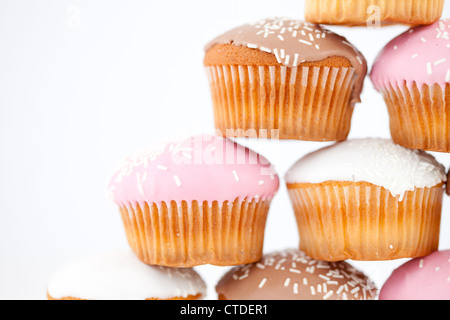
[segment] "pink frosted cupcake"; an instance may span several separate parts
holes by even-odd
[[[450,19],[445,19],[428,26],[422,26],[411,29],[390,42],[380,54],[375,63],[371,74],[371,78],[376,89],[382,93],[386,102],[390,116],[391,131],[393,139],[396,143],[411,149],[422,149],[430,151],[450,152]]]
[[[204,135],[168,144],[157,149],[145,150],[129,157],[113,176],[109,185],[109,193],[121,212],[129,244],[140,259],[147,264],[174,267],[190,267],[203,264],[224,265],[236,265],[258,261],[262,255],[265,224],[271,201],[279,188],[279,179],[268,161],[254,152],[229,140],[219,137]]]
[[[450,250],[435,252],[424,258],[417,258],[408,262],[396,270],[388,280],[383,287],[380,294],[380,300],[450,300]]]

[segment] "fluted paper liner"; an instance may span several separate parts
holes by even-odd
[[[190,295],[186,297],[175,297],[167,299],[151,298],[145,299],[150,301],[153,300],[198,300],[202,298],[202,294],[198,294],[196,295]],[[58,299],[53,297],[49,294],[47,292],[47,300],[52,301],[84,301],[82,300],[86,301],[88,299],[84,299],[72,297],[66,297],[60,298]]]
[[[444,190],[441,184],[435,187],[418,189],[406,193],[401,202],[399,197],[394,197],[387,189],[365,182],[339,182],[332,181],[319,184],[288,184],[289,192],[294,209],[299,229],[300,239],[300,249],[304,251],[314,259],[326,261],[341,261],[349,259],[365,261],[391,260],[403,258],[412,258],[426,256],[438,249],[443,195]]]
[[[394,141],[398,144],[411,149],[421,149],[429,151],[444,152],[450,152],[450,85],[447,84],[444,90],[438,83],[432,86],[424,85],[420,90],[415,84],[409,88],[405,83],[403,86],[388,86],[382,90],[390,117],[391,134]]]
[[[225,65],[206,67],[210,82],[215,116],[215,122],[218,133],[224,136],[261,136],[267,138],[273,138],[318,141],[338,141],[345,140],[349,134],[354,106],[351,102],[351,98],[355,83],[355,68],[305,67],[291,68],[279,66],[235,66]]]
[[[191,267],[206,264],[221,266],[230,266],[255,262],[260,260],[262,256],[265,226],[270,204],[269,200],[237,201],[233,203],[199,203],[195,201],[189,204],[184,201],[179,207],[174,201],[168,207],[165,202],[159,207],[154,204],[150,206],[146,204],[144,208],[138,206],[132,209],[126,207],[120,208],[129,244],[140,260],[147,264],[171,267]]]
[[[348,0],[306,0],[305,16],[307,21],[315,23],[334,24],[362,25],[364,24],[376,22],[371,20],[379,18],[381,22],[388,23],[421,24],[430,24],[440,19],[443,11],[444,0]],[[375,15],[379,13],[379,17]]]

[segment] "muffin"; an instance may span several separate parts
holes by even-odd
[[[315,23],[339,25],[364,25],[368,23],[379,22],[383,24],[398,23],[415,25],[418,24],[430,24],[436,21],[441,17],[443,10],[444,0],[397,0],[393,1],[377,0],[306,0],[305,12],[307,21]]]
[[[303,140],[320,141],[338,141],[345,140],[349,133],[354,106],[359,100],[367,70],[366,60],[359,51],[344,38],[319,26],[302,21],[286,19],[268,19],[238,27],[212,40],[207,46],[204,62],[209,78],[215,115],[215,124],[219,135]]]
[[[300,236],[300,249],[313,258],[326,261],[357,260],[389,260],[425,256],[438,249],[442,206],[444,190],[443,186],[447,178],[444,168],[431,156],[422,151],[410,150],[394,144],[391,140],[379,139],[358,139],[339,143],[312,153],[299,160],[286,174],[286,182],[297,220]]]
[[[393,40],[382,50],[373,67],[371,78],[375,89],[382,93],[388,107],[392,137],[395,142],[408,148],[440,152],[450,152],[450,40],[449,36],[450,26],[450,19],[440,21],[428,26],[422,26],[411,29]]]
[[[265,226],[270,204],[279,187],[279,180],[271,165],[265,158],[246,148],[222,137],[203,135],[180,140],[155,148],[144,150],[128,157],[114,174],[108,188],[110,197],[119,206],[130,246],[140,259],[147,264],[174,267],[189,267],[206,264],[222,266],[235,265],[258,261],[262,255]]]
[[[450,170],[448,173],[447,179],[447,183],[446,190],[448,195],[450,196],[450,183],[448,182],[450,178]]]
[[[118,250],[112,252],[85,257],[69,263],[60,269],[52,278],[48,287],[48,300],[195,300],[204,297],[206,293],[206,285],[199,275],[192,269],[167,268],[156,266],[148,266],[139,261],[133,253],[129,251]]]
[[[408,262],[393,272],[391,276],[386,282],[383,287],[380,294],[380,300],[450,300],[450,250],[435,252],[428,256],[422,259],[417,258]]]
[[[374,300],[377,295],[377,290],[374,284],[363,274],[345,262],[326,262],[314,260],[297,250],[286,250],[265,255],[260,262],[236,267],[225,274],[216,287],[220,300]]]

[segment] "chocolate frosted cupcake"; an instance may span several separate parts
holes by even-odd
[[[220,300],[374,300],[377,295],[377,288],[366,276],[345,262],[336,262],[330,263],[312,259],[303,252],[296,250],[287,250],[266,255],[260,262],[233,268],[222,278],[216,288]]]
[[[344,38],[319,26],[298,20],[280,19],[268,19],[236,28],[216,38],[207,45],[204,63],[209,77],[215,113],[215,121],[219,134],[226,136],[252,136],[317,141],[338,141],[346,139],[350,130],[351,120],[355,103],[360,102],[360,95],[367,70],[367,64],[361,53]]]

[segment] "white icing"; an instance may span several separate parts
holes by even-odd
[[[434,157],[422,151],[410,150],[395,144],[391,140],[383,139],[356,139],[339,143],[312,153],[299,160],[287,173],[285,177],[287,183],[319,183],[331,181],[367,182],[386,188],[395,196],[402,198],[407,191],[412,191],[417,188],[431,188],[447,180],[445,168],[436,161]]]
[[[131,251],[116,251],[110,253],[86,257],[70,263],[61,268],[52,278],[48,287],[48,292],[51,297],[58,299],[66,297],[71,297],[89,300],[144,300],[152,298],[164,299],[193,296],[201,293],[204,298],[206,291],[206,285],[197,273],[192,269],[167,268],[158,266],[149,266],[142,263]]]

